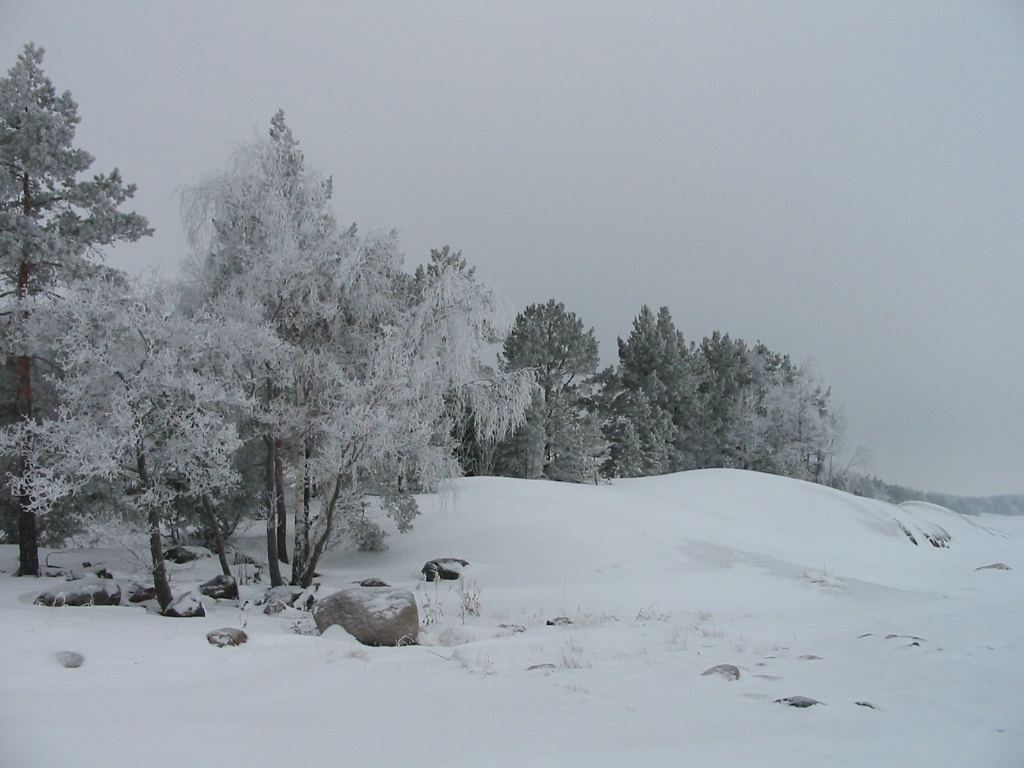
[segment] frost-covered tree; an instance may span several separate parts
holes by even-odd
[[[589,404],[599,359],[597,338],[593,329],[585,331],[582,320],[574,313],[565,311],[565,305],[552,299],[545,304],[533,304],[520,313],[504,342],[501,361],[503,370],[529,370],[535,373],[537,387],[524,424],[498,447],[497,470],[500,474],[577,482],[592,480],[604,448],[599,425]]]
[[[85,180],[77,179],[95,160],[88,152],[71,146],[79,119],[76,104],[68,91],[59,95],[42,70],[43,50],[29,43],[0,83],[0,276],[4,317],[9,325],[26,322],[33,298],[94,272],[97,247],[119,241],[133,241],[152,232],[142,216],[117,210],[134,194],[135,186],[124,184],[117,170]],[[18,421],[34,420],[33,369],[39,349],[9,346],[4,353],[13,363],[15,383],[14,418]],[[17,499],[19,519],[19,575],[39,574],[37,528],[31,500],[21,495]],[[31,472],[27,455],[12,456],[15,475]]]
[[[11,475],[8,480],[34,513],[45,514],[54,504],[98,479],[115,482],[126,489],[127,499],[148,524],[154,583],[162,610],[173,601],[163,559],[161,527],[163,513],[176,502],[184,499],[210,513],[217,500],[238,481],[231,459],[240,445],[235,422],[250,407],[244,394],[231,386],[229,354],[234,354],[227,329],[217,321],[184,318],[160,288],[134,289],[104,281],[95,281],[68,292],[45,312],[35,311],[25,326],[53,351],[57,372],[51,377],[62,404],[55,418],[21,421],[0,432],[0,446],[26,455],[30,471]]]
[[[451,434],[460,415],[472,410],[479,430],[491,437],[500,436],[519,420],[528,398],[529,382],[525,376],[492,372],[480,364],[484,350],[504,332],[499,304],[459,256],[444,248],[413,276],[404,272],[394,233],[360,239],[354,226],[340,231],[330,208],[331,181],[310,170],[280,112],[273,119],[269,137],[238,148],[223,172],[185,193],[184,212],[195,254],[192,272],[196,304],[207,311],[271,330],[277,344],[248,350],[247,375],[259,404],[253,416],[267,455],[265,500],[271,580],[279,584],[280,524],[290,502],[294,522],[291,582],[308,586],[321,553],[345,530],[367,546],[379,545],[381,533],[365,513],[372,494],[404,531],[416,513],[412,491],[435,488],[438,481],[456,471]]]

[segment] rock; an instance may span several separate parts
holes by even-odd
[[[728,664],[718,664],[702,672],[702,676],[720,675],[726,679],[731,681],[740,679],[740,669],[734,665]]]
[[[288,609],[289,606],[281,600],[272,596],[271,598],[266,601],[263,613],[269,615],[275,615]]]
[[[206,616],[205,608],[200,598],[192,592],[188,592],[181,595],[173,601],[163,612],[164,616],[179,618],[204,617]]]
[[[570,625],[574,623],[568,618],[564,616],[560,616],[550,620],[545,621],[547,626],[557,626]]]
[[[782,703],[793,707],[802,708],[807,708],[816,704],[823,704],[820,701],[810,698],[802,696],[793,696],[775,699],[775,703]]]
[[[864,707],[872,709],[879,709],[875,705],[870,702],[866,701],[858,701],[854,703],[858,706]]]
[[[357,582],[361,587],[386,587],[390,586],[382,580],[376,577],[370,577]]]
[[[1005,570],[1007,571],[1012,570],[1011,567],[1003,563],[1000,562],[976,568],[976,571],[991,569],[998,570]]]
[[[60,651],[55,654],[58,661],[64,668],[80,668],[84,662],[84,656],[76,652],[70,651]]]
[[[540,663],[528,667],[526,671],[543,670],[552,670],[556,669],[556,665],[552,663]]]
[[[155,586],[136,583],[132,583],[129,588],[128,595],[128,602],[134,604],[156,599],[156,591]]]
[[[202,558],[212,557],[212,552],[204,547],[179,545],[170,548],[164,552],[164,559],[178,564],[182,564]]]
[[[111,580],[113,579],[113,575],[107,568],[101,567],[94,572],[94,574],[97,578]]]
[[[200,585],[199,590],[203,595],[216,599],[224,599],[237,600],[239,597],[239,592],[236,580],[231,576],[221,574]]]
[[[246,643],[248,639],[247,634],[242,629],[230,627],[226,627],[211,631],[207,635],[208,642],[219,647],[230,646],[237,646]]]
[[[268,603],[275,599],[286,606],[291,607],[304,592],[303,588],[289,585],[283,585],[269,588],[260,602],[261,603]]]
[[[823,658],[817,655],[813,654],[806,654],[799,656],[799,659],[804,660],[823,660]]]
[[[362,644],[374,646],[395,646],[416,644],[419,627],[418,610],[414,594],[410,591],[391,587],[364,587],[359,586],[344,589],[316,602],[312,608],[312,616],[320,632],[337,623]]]
[[[62,588],[48,591],[43,593],[35,600],[35,604],[54,607],[67,606],[86,606],[119,605],[121,600],[121,588],[116,582],[110,580],[90,579],[84,579],[66,585]]]
[[[429,561],[424,565],[421,571],[426,581],[430,582],[438,580],[456,580],[460,578],[461,574],[461,569],[469,565],[467,561],[457,558],[438,558]]]

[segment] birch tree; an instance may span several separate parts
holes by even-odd
[[[528,397],[528,376],[488,373],[480,363],[484,350],[503,335],[501,306],[458,255],[444,248],[413,275],[404,272],[394,232],[361,238],[354,226],[339,230],[330,205],[331,181],[308,168],[281,112],[274,116],[268,137],[238,148],[223,171],[185,193],[183,212],[195,254],[191,271],[196,294],[207,310],[270,329],[279,343],[273,355],[254,354],[249,363],[259,404],[256,415],[267,451],[266,500],[268,558],[272,583],[281,583],[280,521],[290,501],[294,533],[291,582],[308,586],[318,559],[345,525],[351,530],[364,520],[367,494],[375,494],[403,530],[416,514],[411,490],[434,488],[440,478],[456,472],[450,434],[459,410],[471,406],[487,434],[502,434],[520,418]]]
[[[3,297],[2,315],[8,323],[23,323],[31,310],[31,299],[96,271],[97,247],[119,241],[133,241],[151,233],[145,217],[117,209],[134,194],[135,187],[124,183],[117,169],[81,182],[78,178],[95,160],[88,152],[71,146],[79,119],[77,107],[69,92],[58,94],[42,69],[43,49],[28,43],[5,78],[0,79],[0,291]],[[27,347],[10,347],[3,351],[14,363],[16,391],[13,413],[15,421],[27,422],[37,417],[33,394],[33,372],[38,350]],[[37,526],[31,499],[17,495],[19,514],[19,575],[39,575]],[[15,474],[24,475],[32,471],[27,455],[14,455]]]

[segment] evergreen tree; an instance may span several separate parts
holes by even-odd
[[[499,473],[521,477],[542,477],[555,480],[579,482],[592,479],[604,447],[599,427],[587,406],[599,360],[597,339],[593,328],[585,331],[582,320],[573,312],[567,312],[563,303],[551,299],[547,303],[529,305],[517,318],[503,345],[502,366],[508,371],[529,369],[535,373],[537,388],[524,424],[498,448],[497,466]]]
[[[3,315],[10,327],[26,321],[31,309],[31,299],[96,271],[97,247],[119,241],[133,241],[152,233],[145,218],[135,213],[122,212],[117,209],[134,194],[135,186],[124,184],[116,168],[109,175],[98,175],[80,182],[77,177],[91,166],[94,158],[85,151],[71,146],[78,123],[77,105],[67,91],[59,95],[41,68],[44,50],[28,43],[5,78],[0,79],[0,278],[4,300]],[[36,418],[32,373],[38,350],[12,344],[4,352],[13,363],[15,380],[14,419],[26,421]],[[20,557],[18,575],[39,574],[37,523],[29,497],[17,497]],[[30,471],[26,454],[12,456],[12,474],[21,476]],[[7,339],[19,337],[15,330]]]
[[[629,435],[629,440],[639,439],[646,474],[657,474],[688,469],[696,465],[693,457],[692,432],[697,408],[691,348],[674,325],[669,310],[662,306],[657,315],[645,305],[634,320],[632,331],[626,340],[618,339],[619,365],[603,376],[604,388],[601,399],[606,420],[605,435],[613,446],[605,470],[613,475],[626,476],[634,462],[621,463],[621,457],[630,453],[624,444],[614,447]],[[627,431],[623,421],[633,421],[633,428]]]

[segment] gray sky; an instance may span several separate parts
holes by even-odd
[[[71,89],[82,117],[76,143],[97,156],[96,173],[117,167],[140,188],[133,204],[157,229],[150,241],[116,249],[108,260],[115,266],[174,275],[184,250],[176,191],[223,166],[233,145],[267,131],[273,112],[282,107],[312,166],[333,176],[338,217],[365,230],[398,229],[410,265],[445,243],[459,249],[517,310],[554,297],[596,328],[607,364],[642,304],[666,305],[688,340],[721,330],[814,364],[849,417],[848,444],[871,449],[870,471],[893,483],[963,494],[1024,493],[1024,12],[1017,2],[927,3],[860,2],[464,3],[0,2],[0,69],[6,72],[28,40],[48,49],[43,66],[59,90]]]

